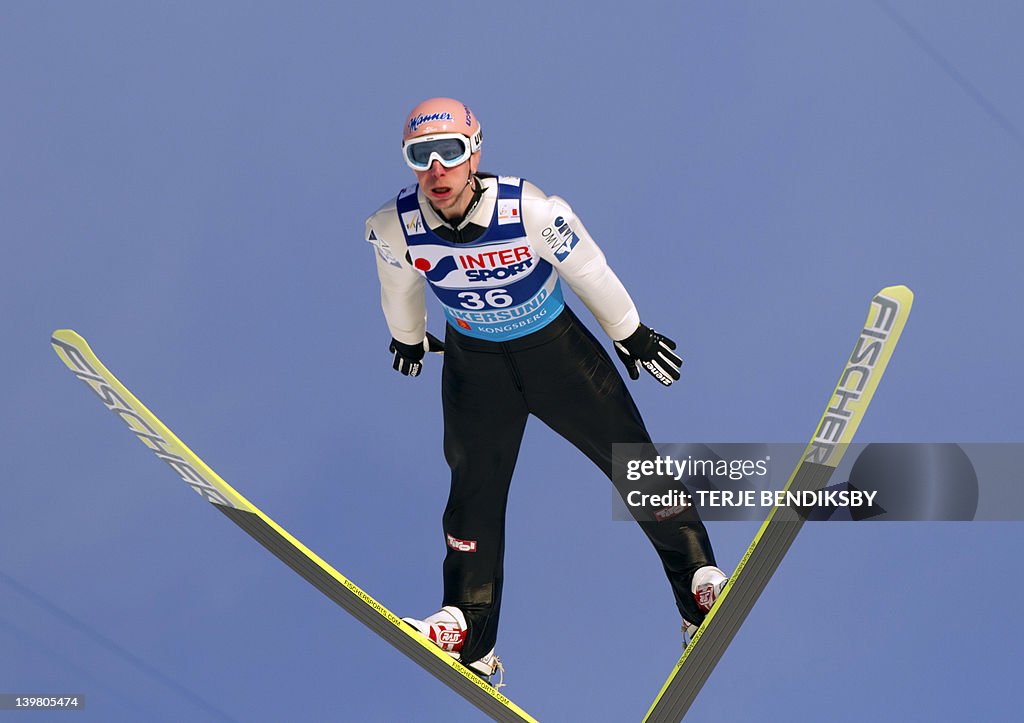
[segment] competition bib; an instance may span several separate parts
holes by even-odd
[[[413,267],[423,275],[440,302],[448,322],[462,333],[472,337],[500,341],[524,336],[541,328],[554,319],[565,307],[558,275],[549,263],[539,257],[526,235],[521,216],[522,181],[518,178],[501,176],[498,183],[498,199],[488,227],[480,238],[470,243],[457,243],[446,241],[431,231],[423,220],[417,197],[418,185],[405,189],[397,197],[397,206]]]

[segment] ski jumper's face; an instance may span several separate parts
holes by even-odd
[[[473,197],[473,188],[470,182],[472,175],[478,169],[480,153],[479,150],[463,163],[452,168],[445,168],[436,158],[427,171],[414,171],[421,189],[437,211],[447,219],[455,219],[464,215]]]

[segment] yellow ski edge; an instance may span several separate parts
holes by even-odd
[[[73,373],[92,388],[107,407],[121,418],[144,444],[172,467],[186,483],[212,504],[219,504],[255,514],[302,554],[361,599],[369,607],[438,659],[458,672],[467,680],[499,701],[525,721],[538,722],[487,682],[420,635],[412,634],[400,618],[322,559],[235,490],[193,452],[105,367],[82,336],[69,328],[53,331],[51,343],[58,356]]]
[[[914,293],[905,285],[895,285],[883,289],[875,295],[863,330],[832,394],[816,430],[815,437],[805,450],[783,489],[788,490],[802,467],[804,461],[816,451],[815,442],[823,432],[823,427],[835,399],[852,376],[849,369],[858,367],[860,361],[857,357],[866,352],[864,331],[873,329],[879,323],[892,322],[863,389],[863,393],[855,406],[852,421],[841,430],[833,451],[829,453],[823,463],[838,466],[860,423],[885,371],[903,331],[913,303]],[[643,718],[646,722],[670,686],[720,607],[720,603],[734,587],[727,585],[680,657]],[[769,513],[731,575],[734,580],[740,574],[779,508],[775,506]],[[885,316],[886,312],[895,315],[890,319]]]

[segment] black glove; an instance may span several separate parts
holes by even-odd
[[[668,386],[680,378],[682,359],[673,352],[676,347],[675,342],[641,323],[635,332],[625,339],[614,342],[616,352],[625,366],[631,379],[635,380],[639,378],[638,365],[642,367],[663,385]]]
[[[422,368],[422,359],[427,351],[440,354],[444,352],[444,344],[427,331],[424,340],[421,344],[411,345],[392,339],[388,350],[394,353],[393,368],[404,375],[412,377],[418,376]]]

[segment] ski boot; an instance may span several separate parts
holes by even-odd
[[[700,568],[694,575],[691,586],[695,601],[699,608],[706,613],[710,611],[721,592],[728,582],[728,578],[723,571],[716,567],[708,566]]]
[[[706,613],[710,611],[721,592],[729,581],[724,572],[714,566],[706,566],[698,570],[694,575],[691,587],[695,601],[700,609]],[[683,617],[681,630],[684,650],[691,642],[699,627]]]
[[[460,661],[460,653],[467,634],[467,626],[464,615],[458,607],[446,606],[439,611],[424,619],[402,618],[410,625],[453,658]],[[467,667],[496,688],[503,687],[503,665],[493,649],[480,659],[468,664]],[[492,683],[491,678],[497,671],[499,678],[497,684]]]

